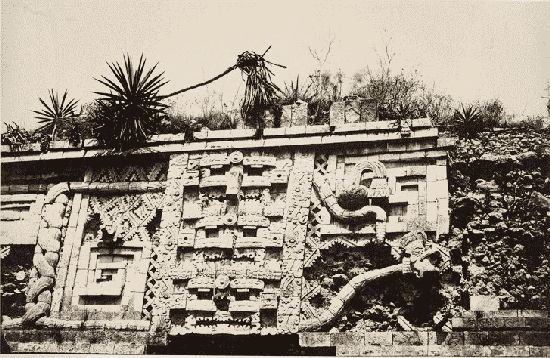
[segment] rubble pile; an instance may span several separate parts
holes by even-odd
[[[0,288],[1,294],[1,313],[3,316],[16,317],[21,317],[25,312],[26,299],[25,295],[30,278],[32,274],[32,258],[35,250],[29,245],[11,245],[9,254],[1,260],[1,284]]]
[[[450,250],[455,271],[444,275],[441,281],[424,278],[398,276],[369,285],[350,302],[350,306],[333,327],[332,331],[377,331],[400,330],[399,317],[403,317],[415,327],[435,327],[469,307],[469,295],[499,296],[503,309],[549,309],[550,300],[550,132],[539,132],[515,129],[482,133],[475,139],[461,139],[457,141],[456,149],[449,154],[450,230],[450,235],[441,235],[439,242]],[[335,294],[353,275],[390,264],[386,259],[379,262],[381,256],[366,248],[361,254],[339,249],[323,257],[332,262],[321,262],[313,275],[323,282],[321,291],[312,302],[322,306],[328,303],[328,297]]]
[[[463,260],[464,272],[462,289],[470,295],[499,296],[502,308],[527,309],[549,309],[550,257],[550,136],[548,131],[541,133],[526,130],[510,129],[493,132],[481,133],[477,139],[463,139],[458,141],[455,152],[450,153],[449,182],[451,217],[451,234],[445,240],[456,262]]]
[[[338,332],[391,331],[400,330],[399,317],[403,317],[413,325],[417,327],[433,326],[433,318],[439,310],[449,308],[447,300],[442,294],[439,278],[428,275],[420,278],[413,275],[405,277],[401,275],[397,275],[373,282],[366,286],[364,290],[350,301],[346,311],[332,327],[330,332]],[[321,284],[320,292],[309,301],[318,308],[330,305],[330,298],[338,293],[352,278],[365,272],[389,266],[398,262],[392,256],[388,246],[371,244],[361,248],[347,248],[340,245],[335,245],[328,250],[313,267],[303,271],[307,277],[315,277]]]

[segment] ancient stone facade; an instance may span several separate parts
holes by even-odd
[[[91,146],[79,150],[56,146],[47,154],[24,152],[2,158],[3,170],[17,171],[19,164],[48,161],[61,167],[69,160],[80,162],[82,170],[74,179],[48,185],[24,182],[35,174],[19,175],[17,182],[2,182],[2,220],[29,225],[21,243],[7,234],[1,243],[4,248],[17,244],[34,245],[33,267],[26,292],[25,314],[21,317],[3,317],[6,339],[19,351],[115,353],[142,353],[146,345],[162,345],[174,338],[191,334],[279,335],[310,331],[327,331],[356,293],[373,280],[395,274],[423,276],[427,272],[439,272],[451,269],[449,253],[436,243],[439,235],[448,233],[449,217],[446,151],[452,143],[440,138],[428,118],[400,122],[376,121],[375,105],[366,100],[336,103],[331,111],[331,126],[305,126],[303,103],[284,108],[282,121],[287,127],[265,129],[263,139],[252,139],[254,130],[201,131],[196,142],[184,143],[182,136],[159,136],[133,154],[134,163],[116,158],[107,163],[96,159],[105,150]],[[394,264],[353,276],[323,307],[310,303],[320,288],[320,281],[304,274],[334,245],[362,250],[370,244],[388,248]],[[69,332],[76,329],[107,330],[112,336],[85,340],[78,345],[42,337],[43,344],[22,341],[16,333],[35,327],[54,328]],[[142,338],[138,342],[123,333],[130,331]],[[150,152],[158,153],[151,161]]]

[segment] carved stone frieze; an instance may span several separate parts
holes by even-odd
[[[301,278],[311,185],[314,154],[296,153],[292,159],[285,157],[279,159],[271,154],[232,152],[189,156],[187,163],[180,161],[182,177],[174,191],[182,193],[180,203],[182,215],[177,232],[167,231],[164,216],[159,233],[156,262],[159,266],[160,278],[169,278],[173,295],[177,297],[165,302],[170,305],[171,334],[224,332],[226,324],[233,327],[233,333],[245,330],[250,333],[277,330],[281,332],[296,331],[298,327]],[[283,295],[294,299],[280,302]],[[263,326],[260,319],[260,310],[265,320]],[[278,320],[279,308],[284,319]],[[160,298],[156,302],[164,304]]]
[[[52,310],[64,319],[76,308],[101,317],[143,319],[151,322],[150,334],[283,334],[326,328],[345,311],[347,303],[370,281],[396,274],[421,276],[429,272],[446,270],[451,264],[448,252],[433,242],[448,229],[448,199],[445,167],[440,160],[421,155],[402,161],[396,151],[403,152],[401,140],[378,140],[378,144],[353,146],[321,144],[317,146],[279,148],[266,146],[234,150],[230,147],[198,146],[171,155],[169,160],[114,167],[110,165],[90,171],[83,183],[65,183],[56,185],[45,198],[39,225],[33,275],[27,294],[28,311],[24,320],[28,323]],[[339,283],[330,286],[311,273],[338,250],[360,257],[353,272]],[[355,113],[361,105],[342,106],[344,120],[360,128]],[[379,249],[388,255],[388,262],[373,264],[363,257]]]

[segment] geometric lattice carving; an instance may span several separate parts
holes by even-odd
[[[150,241],[149,234],[147,230],[147,226],[151,220],[155,217],[157,208],[160,208],[164,195],[163,193],[146,193],[144,194],[127,194],[123,196],[115,196],[91,197],[89,202],[93,214],[99,214],[102,226],[106,227],[108,232],[114,233],[114,239],[121,239],[127,241],[133,240],[140,241]]]
[[[151,248],[151,258],[147,272],[146,286],[143,299],[142,314],[142,320],[151,320],[152,314],[154,308],[155,292],[156,292],[155,287],[157,283],[157,276],[160,271],[160,264],[158,259],[159,257],[158,252],[158,246],[152,243]]]
[[[312,198],[309,213],[305,247],[305,256],[304,267],[311,267],[315,261],[320,256],[321,234],[321,213],[322,203],[318,196],[317,191],[312,191]]]
[[[154,163],[142,165],[138,164],[123,167],[117,166],[107,166],[99,168],[93,171],[91,182],[137,182],[160,181],[166,181],[168,166],[168,161],[160,161]]]
[[[320,255],[321,235],[321,222],[322,224],[321,214],[322,202],[318,194],[315,190],[312,190],[311,200],[308,220],[305,249],[304,267],[310,267]],[[329,155],[327,154],[318,152],[315,156],[314,163],[314,172],[318,173],[324,176],[328,174],[329,170]]]
[[[318,172],[323,175],[327,174],[328,170],[328,155],[326,154],[321,153],[317,153],[315,157],[314,167],[314,171]]]

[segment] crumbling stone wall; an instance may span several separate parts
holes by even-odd
[[[538,133],[534,131],[513,129],[492,133],[482,133],[479,139],[464,139],[457,142],[456,151],[451,153],[450,177],[451,211],[451,234],[445,240],[455,260],[464,259],[465,280],[461,289],[471,295],[500,296],[502,308],[545,309],[550,308],[550,215],[550,139],[547,132]]]
[[[373,282],[365,287],[355,298],[351,300],[345,312],[329,331],[334,332],[393,331],[402,329],[399,318],[403,317],[415,327],[434,327],[433,318],[439,310],[444,309],[448,303],[446,298],[440,292],[440,275],[427,275],[423,277],[407,276],[396,276]],[[359,274],[395,264],[396,260],[384,246],[371,244],[361,249],[351,249],[336,245],[325,252],[319,260],[318,264],[305,271],[308,278],[316,277],[322,282],[320,291],[311,299],[311,303],[317,307],[321,307],[329,302],[331,297],[338,293],[349,280]]]
[[[2,316],[15,317],[22,317],[25,312],[25,303],[26,305],[25,295],[31,275],[32,265],[32,258],[34,254],[34,247],[30,245],[11,245],[4,254],[1,260],[1,290],[2,294],[1,301],[1,311]]]
[[[437,133],[428,119],[409,121],[405,126],[388,122],[376,122],[376,113],[369,109],[370,102],[347,101],[334,106],[332,126],[306,127],[300,105],[287,107],[286,120],[295,127],[268,128],[263,132],[266,139],[233,141],[234,137],[250,138],[247,130],[202,132],[195,143],[160,144],[158,149],[170,152],[170,159],[147,168],[140,165],[95,167],[86,172],[81,182],[65,182],[48,189],[41,212],[45,223],[39,228],[34,263],[40,280],[49,281],[28,291],[29,306],[23,323],[54,328],[73,329],[77,327],[146,330],[153,336],[173,337],[189,333],[210,334],[214,332],[289,334],[305,329],[325,328],[343,313],[352,297],[369,281],[396,273],[411,275],[438,271],[436,266],[447,261],[447,256],[432,240],[447,230],[446,143],[437,141]],[[344,241],[347,248],[369,249],[369,241],[384,247],[386,258],[372,266],[360,263],[335,283],[316,312],[307,309],[305,302],[317,297],[305,297],[316,284],[314,276],[305,277],[303,267],[312,268],[324,251]],[[362,198],[350,207],[344,197],[350,186],[359,187]],[[40,258],[45,254],[60,262],[49,271]],[[8,192],[30,190],[28,185],[10,186]],[[158,230],[150,230],[149,223],[158,216]],[[42,159],[60,158],[55,150]],[[412,231],[411,240],[401,242],[401,237]],[[6,326],[15,327],[20,321],[14,319]],[[55,234],[56,247],[47,240]],[[351,141],[358,145],[354,150],[346,145]],[[316,211],[321,215],[312,221]]]
[[[293,334],[301,330],[324,331],[300,336],[304,347],[336,347],[337,355],[391,353],[423,355],[446,351],[438,345],[447,340],[454,342],[455,317],[464,317],[468,323],[469,295],[502,296],[502,307],[547,309],[548,249],[549,172],[547,139],[532,133],[505,132],[482,136],[480,141],[463,141],[453,154],[447,182],[447,151],[453,142],[440,137],[428,119],[377,122],[371,102],[350,100],[333,105],[330,126],[306,126],[304,104],[298,103],[285,109],[281,128],[265,128],[263,139],[254,139],[254,130],[200,131],[192,144],[177,136],[156,137],[142,153],[153,150],[161,153],[161,160],[146,165],[130,163],[125,167],[112,162],[91,168],[82,176],[54,187],[11,183],[2,187],[3,196],[39,192],[47,205],[39,205],[44,221],[37,232],[34,260],[36,278],[53,277],[45,263],[52,263],[54,283],[30,291],[29,310],[50,298],[48,308],[30,321],[41,329],[22,327],[20,318],[2,324],[15,351],[118,353],[145,352],[145,345],[171,347],[189,334]],[[18,153],[1,161],[14,166],[23,161],[64,161],[66,157],[88,158],[104,152],[92,145],[81,150],[58,147],[48,154]],[[516,341],[529,347],[518,353],[545,352],[531,347],[546,346],[547,315],[534,333]],[[500,344],[496,340],[476,341],[465,331],[457,338],[471,345]],[[50,230],[58,245],[44,239]],[[100,295],[105,286],[117,292]],[[474,329],[489,328],[475,322]],[[532,344],[531,335],[543,339]],[[466,347],[452,352],[469,353]]]

